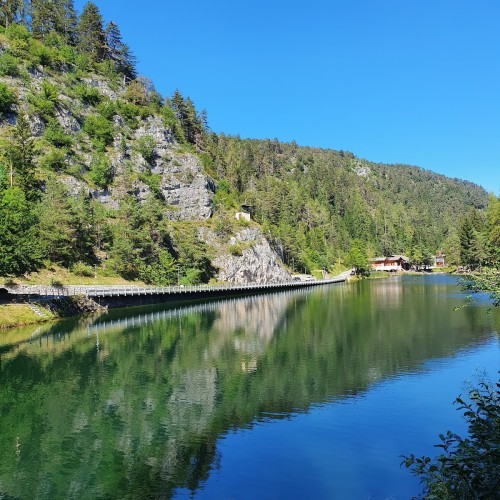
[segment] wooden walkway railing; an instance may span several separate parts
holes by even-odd
[[[67,285],[58,287],[39,285],[20,285],[13,287],[5,287],[10,294],[31,295],[46,297],[85,296],[90,298],[150,295],[163,295],[206,294],[224,292],[245,291],[249,292],[268,289],[272,290],[308,287],[342,282],[346,280],[348,273],[344,273],[332,279],[304,281],[292,281],[276,283],[236,285],[228,284],[212,285],[168,286],[164,287],[150,286],[105,286],[101,285],[97,286],[88,285],[84,286]]]

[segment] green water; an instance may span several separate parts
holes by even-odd
[[[99,317],[68,321],[23,332],[9,332],[0,346],[0,498],[156,498],[194,496],[210,498],[388,498],[407,498],[419,492],[418,481],[399,466],[401,453],[433,453],[437,434],[451,427],[460,431],[462,423],[451,403],[466,381],[477,378],[478,370],[485,370],[494,378],[499,365],[499,311],[488,312],[485,301],[459,311],[452,310],[464,301],[452,279],[443,275],[368,281],[177,307],[152,307],[115,311]]]

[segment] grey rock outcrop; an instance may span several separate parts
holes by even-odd
[[[213,233],[205,229],[200,230],[200,236],[217,251],[217,256],[212,262],[219,270],[217,278],[221,281],[237,284],[257,283],[257,284],[286,282],[291,280],[291,275],[283,268],[277,255],[270,246],[267,240],[258,228],[245,228],[230,238],[229,245],[219,242]],[[240,255],[233,255],[227,251],[232,246],[237,246],[240,250]]]

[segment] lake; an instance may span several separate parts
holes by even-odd
[[[475,304],[455,311],[465,301],[453,278],[442,274],[372,280],[225,300],[116,310],[100,316],[82,318],[1,333],[0,348],[0,498],[209,498],[260,499],[271,498],[406,499],[420,492],[419,480],[400,464],[402,454],[437,454],[438,434],[449,429],[463,434],[466,426],[452,401],[483,377],[495,382],[500,362],[500,314],[480,295]]]

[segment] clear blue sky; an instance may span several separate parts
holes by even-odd
[[[241,2],[222,0],[161,1],[156,0],[95,0],[106,20],[114,20],[139,61],[139,72],[151,78],[161,95],[170,95],[177,87],[184,96],[190,96],[199,110],[207,108],[210,127],[215,131],[252,138],[277,138],[283,141],[297,140],[297,144],[347,150],[360,157],[379,162],[412,164],[450,176],[471,180],[498,194],[500,186],[500,2],[496,0],[467,1],[461,0],[313,0],[306,1],[260,0]],[[80,10],[84,2],[77,0],[76,5]]]

